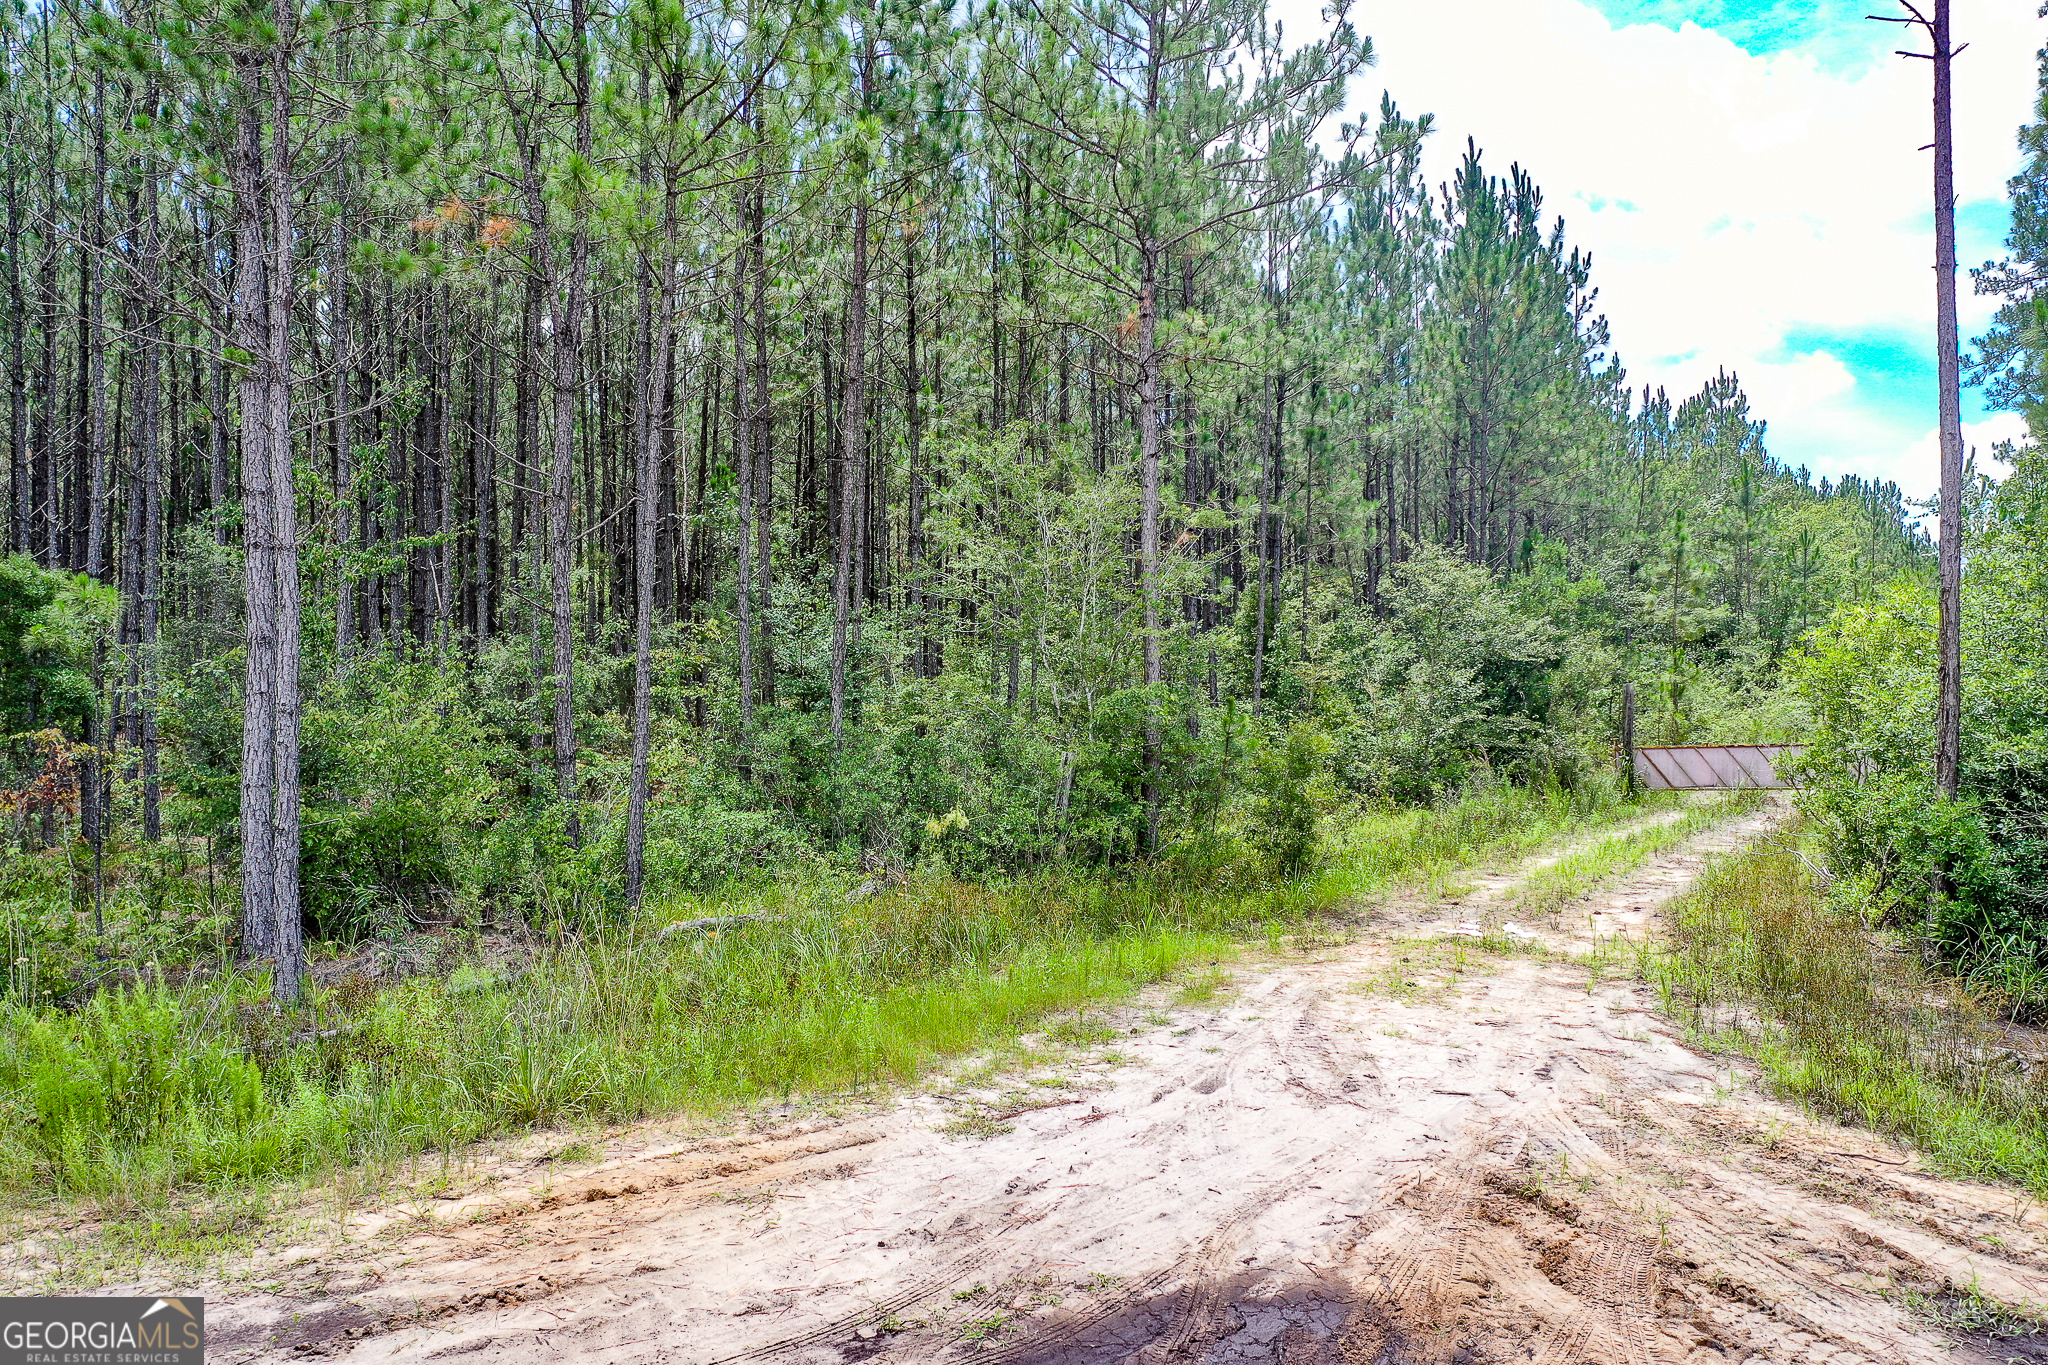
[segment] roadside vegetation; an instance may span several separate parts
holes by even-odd
[[[1936,708],[1936,592],[1924,578],[1902,576],[1869,600],[1839,603],[1791,660],[1787,676],[1813,719],[1802,802],[1826,870],[1844,884],[1832,892],[2013,1013],[2037,1024],[2048,1015],[2048,457],[2040,443],[2048,428],[2048,93],[2048,49],[2040,55],[2038,119],[2019,131],[2023,168],[2008,184],[2014,213],[2005,258],[1973,272],[1979,292],[2002,300],[1990,331],[1977,341],[1968,367],[1993,404],[2026,416],[2030,438],[1989,452],[2011,469],[1995,481],[1988,461],[1970,470],[1962,496],[1961,737],[1958,791],[1952,800],[1937,793],[1933,731]]]
[[[1773,1087],[1831,1117],[1905,1138],[1951,1175],[2011,1181],[2048,1196],[2048,1063],[2034,1030],[2012,1024],[2013,998],[1924,963],[1914,934],[1880,929],[1858,888],[1824,882],[1794,833],[1715,863],[1669,913],[1670,951],[1645,957],[1645,974],[1699,1043],[1753,1058]]]
[[[304,1175],[344,1163],[387,1161],[537,1124],[608,1120],[852,1092],[912,1078],[934,1061],[1003,1042],[1060,1010],[1117,998],[1144,984],[1237,955],[1241,945],[1407,881],[1444,877],[1477,860],[1514,855],[1636,811],[1611,788],[1578,794],[1491,783],[1429,808],[1357,812],[1329,821],[1316,872],[1283,878],[1260,857],[1204,866],[1162,864],[1104,876],[1047,871],[969,883],[932,868],[871,891],[831,875],[684,900],[572,934],[555,925],[487,945],[480,934],[438,936],[439,968],[378,988],[361,969],[331,963],[300,1017],[274,1013],[260,975],[201,965],[173,974],[155,966],[67,1011],[8,1001],[0,1019],[0,1188],[13,1198],[77,1193],[148,1204],[182,1186]]]
[[[1954,972],[2008,997],[2030,1018],[2048,1008],[2048,701],[2048,456],[2033,446],[2013,453],[2015,467],[2003,483],[1978,489],[1965,590],[1961,792],[1952,802],[1935,795],[1926,720],[1934,705],[1933,592],[1902,581],[1876,600],[1840,609],[1792,666],[1791,678],[1816,717],[1802,806],[1820,838],[1826,865],[1879,920],[1915,935]]]

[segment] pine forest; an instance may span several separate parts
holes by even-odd
[[[911,1081],[928,1067],[1317,922],[1349,897],[1680,806],[1637,789],[1625,744],[1812,743],[1800,857],[1954,971],[2038,1006],[2048,939],[2039,929],[2040,733],[1990,718],[2037,655],[1970,635],[1970,616],[2039,622],[2030,474],[1967,484],[1966,661],[2008,647],[2011,671],[1965,678],[1962,798],[1927,804],[1936,540],[1897,485],[1787,466],[1733,371],[1688,394],[1633,380],[1602,316],[1599,269],[1528,167],[1375,91],[1369,16],[1334,10],[1304,38],[1247,0],[60,0],[0,19],[0,353],[7,393],[0,604],[0,884],[8,967],[0,1004],[0,1188],[12,1202],[91,1192],[139,1199],[415,1156],[492,1135]],[[1983,279],[2015,300],[1981,361],[2025,399],[2040,276],[2023,260]]]

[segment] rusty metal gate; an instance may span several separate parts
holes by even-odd
[[[1757,744],[1743,745],[1639,746],[1633,752],[1634,772],[1645,789],[1678,791],[1756,788],[1777,789],[1795,787],[1798,783],[1776,771],[1780,758],[1796,758],[1807,746],[1800,744]]]

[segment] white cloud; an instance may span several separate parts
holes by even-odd
[[[1759,364],[1744,372],[1744,385],[1754,408],[1766,416],[1772,412],[1805,409],[1853,395],[1858,382],[1847,365],[1832,352],[1822,349],[1803,354],[1787,361]]]
[[[1433,179],[1444,178],[1473,135],[1497,171],[1518,160],[1532,172],[1575,243],[1592,249],[1602,305],[1633,379],[1689,393],[1721,366],[1738,369],[1771,427],[1779,457],[1836,474],[1863,458],[1895,468],[1909,492],[1925,492],[1902,453],[1935,412],[1930,385],[1923,419],[1908,417],[1915,400],[1826,350],[1794,355],[1786,343],[1809,333],[1902,332],[1932,340],[1930,181],[1928,64],[1891,57],[1863,71],[1832,71],[1796,51],[1758,57],[1694,25],[1614,27],[1580,0],[1385,0],[1354,9],[1353,21],[1375,41],[1380,63],[1355,92],[1354,107],[1370,107],[1384,84],[1407,113],[1433,112],[1439,128],[1426,157]],[[1957,188],[1962,202],[2000,198],[2017,161],[2013,132],[2029,117],[2043,28],[2030,1],[1955,0],[1954,32],[1972,45],[1957,63]],[[1981,330],[1990,312],[1962,278],[1964,335]],[[1282,0],[1275,10],[1301,33],[1318,0]]]
[[[1930,488],[1938,487],[1939,453],[1938,430],[1931,428],[1905,448],[1888,457],[1872,460],[1872,470],[1880,477],[1894,480],[1904,487],[1923,485]],[[2006,468],[1995,457],[1994,450],[2002,442],[2023,443],[2027,437],[2026,421],[2017,414],[1997,413],[1980,422],[1963,424],[1965,455],[1975,454],[1978,470],[1996,476]]]

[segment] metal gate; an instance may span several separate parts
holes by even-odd
[[[1692,791],[1754,788],[1777,789],[1796,787],[1798,783],[1776,771],[1780,758],[1797,758],[1807,746],[1800,744],[1758,744],[1748,745],[1641,746],[1634,749],[1633,762],[1638,781],[1648,790]]]

